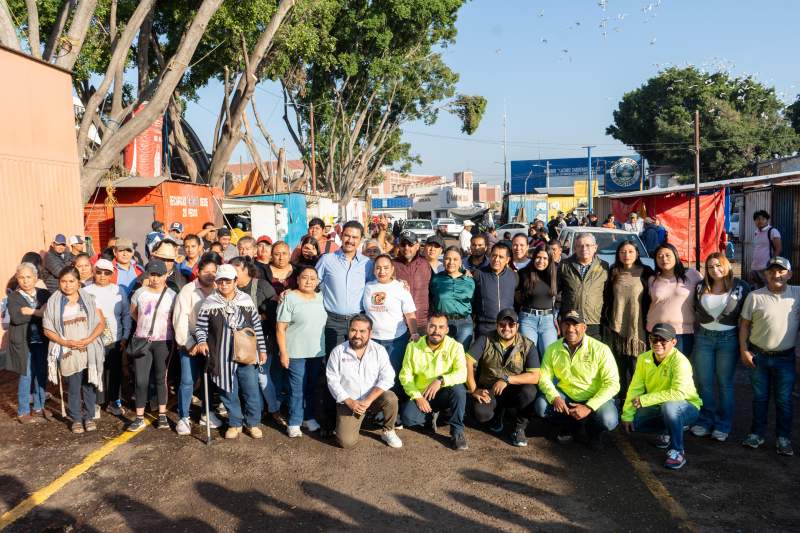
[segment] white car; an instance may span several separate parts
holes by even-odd
[[[575,236],[581,233],[591,233],[595,238],[598,244],[597,255],[602,259],[606,261],[610,266],[614,264],[616,251],[622,241],[629,241],[634,243],[638,250],[642,263],[652,268],[655,267],[654,260],[650,258],[641,240],[637,234],[623,230],[597,227],[581,227],[571,226],[563,229],[559,236],[559,240],[562,246],[562,255],[565,257],[572,255]]]
[[[463,229],[463,226],[455,221],[455,219],[449,218],[439,218],[436,223],[436,229],[441,235],[446,236],[451,236],[456,237],[460,234]]]
[[[403,231],[408,230],[415,234],[420,242],[424,243],[427,239],[435,234],[434,228],[431,220],[425,219],[407,219],[403,225]]]
[[[528,225],[523,223],[508,223],[496,229],[498,238],[502,240],[506,232],[510,233],[510,239],[513,239],[515,235],[520,234],[528,236]]]

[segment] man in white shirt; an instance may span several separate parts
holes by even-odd
[[[751,268],[748,281],[755,290],[766,286],[766,278],[765,274],[766,266],[771,257],[781,256],[782,248],[781,233],[769,223],[770,217],[769,213],[764,210],[759,210],[754,213],[753,218],[756,228],[753,236],[752,245],[752,255]]]
[[[459,235],[459,245],[464,255],[469,254],[470,250],[471,240],[472,236],[471,229],[475,224],[470,220],[465,220],[463,224],[463,228]]]
[[[402,443],[395,431],[395,424],[398,414],[398,398],[391,390],[394,383],[395,375],[385,348],[370,339],[372,331],[372,320],[364,314],[359,314],[350,319],[348,341],[338,345],[332,350],[328,358],[326,373],[328,387],[331,394],[337,403],[336,436],[341,447],[347,449],[354,447],[358,441],[360,428],[366,413],[380,411],[383,415],[383,429],[382,440],[392,448],[402,448]]]
[[[631,212],[629,215],[629,221],[624,223],[623,228],[625,231],[632,232],[637,234],[641,234],[644,228],[644,223],[638,216],[637,212]]]

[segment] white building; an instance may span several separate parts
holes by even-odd
[[[422,187],[409,189],[408,194],[412,201],[411,211],[414,217],[434,219],[448,217],[451,209],[473,207],[473,193],[471,188],[457,188],[454,183],[442,185],[429,187]]]

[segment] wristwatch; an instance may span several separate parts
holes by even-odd
[[[501,379],[507,384],[509,384],[509,378],[508,374],[503,374],[502,378]]]
[[[440,381],[442,386],[444,384],[444,380],[443,376],[438,376],[436,379]]]

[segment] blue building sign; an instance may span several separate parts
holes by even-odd
[[[547,188],[546,168],[549,161],[549,187],[572,187],[575,181],[586,181],[588,177],[587,158],[570,158],[511,161],[510,194],[532,194],[537,189]],[[606,192],[618,192],[639,190],[642,178],[641,157],[637,155],[632,157],[624,156],[601,156],[592,158],[593,180],[598,180],[600,189]]]

